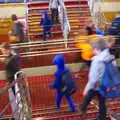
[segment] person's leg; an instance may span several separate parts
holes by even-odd
[[[56,18],[55,16],[56,20],[56,24],[60,23],[59,22],[59,16],[58,9],[56,9],[55,13],[56,11]]]
[[[13,86],[12,89],[14,96],[16,96],[15,91],[15,86]]]
[[[56,15],[55,10],[56,9],[51,9],[51,13],[52,19],[53,24],[55,24],[56,20],[55,22],[55,16],[56,18],[55,13]]]
[[[46,32],[47,31],[43,30],[43,40],[46,41]]]
[[[80,105],[79,109],[81,113],[85,113],[87,110],[87,108],[90,102],[95,95],[96,97],[96,91],[92,90],[90,90],[86,96],[84,98],[81,104]]]
[[[106,101],[105,97],[101,96],[98,92],[99,104],[99,111],[98,120],[104,120],[106,117],[107,109],[106,111],[105,99]]]
[[[75,112],[75,106],[71,96],[65,96],[69,104],[70,108],[71,111],[74,112]]]
[[[52,35],[50,29],[48,32],[49,37],[53,36]]]
[[[56,91],[56,104],[57,108],[60,108],[61,106],[61,102],[63,95],[63,93],[59,91]]]

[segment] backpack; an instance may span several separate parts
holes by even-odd
[[[105,70],[101,81],[99,90],[100,94],[106,98],[116,98],[120,97],[120,73],[118,67],[112,63],[114,61],[112,60],[108,62],[104,62],[105,66]]]
[[[72,77],[71,73],[68,69],[67,71],[63,72],[62,77],[62,85],[61,90],[65,95],[70,96],[76,92],[77,88],[75,82],[75,81]]]

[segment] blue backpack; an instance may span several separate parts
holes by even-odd
[[[101,81],[99,90],[100,94],[106,98],[113,98],[111,99],[120,97],[120,73],[118,67],[111,62],[114,60],[112,60],[108,62],[104,62],[105,66],[105,70]]]

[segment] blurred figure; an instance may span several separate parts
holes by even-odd
[[[60,108],[61,106],[61,102],[63,97],[65,96],[69,104],[70,108],[70,109],[73,113],[75,110],[75,106],[71,97],[71,95],[66,94],[63,89],[63,82],[62,80],[63,74],[68,73],[70,73],[68,68],[65,66],[65,62],[64,57],[63,55],[56,55],[53,60],[53,63],[56,65],[57,69],[55,73],[55,79],[51,85],[49,86],[52,88],[56,89],[56,104],[57,108]],[[74,88],[74,83],[70,81],[72,80],[70,79],[67,81],[68,85],[67,87],[71,89]]]
[[[14,81],[14,77],[15,73],[19,71],[20,70],[19,55],[11,48],[10,44],[6,43],[3,43],[0,48],[2,53],[4,56],[4,58],[0,59],[0,61],[1,61],[5,64],[6,68],[5,66],[6,69],[5,70],[6,76],[8,83],[12,83]],[[13,85],[12,90],[15,96],[15,88]]]
[[[98,35],[104,36],[104,32],[99,28],[96,28],[95,33]]]
[[[13,25],[11,31],[9,32],[10,38],[10,42],[24,42],[24,25],[20,22],[19,22],[17,17],[14,13],[11,17],[12,21],[13,21]]]
[[[59,16],[58,12],[58,8],[59,6],[63,6],[64,8],[64,1],[62,0],[50,0],[49,3],[49,10],[51,10],[51,13],[53,24],[58,24],[59,22],[59,21],[58,14]]]
[[[78,43],[77,43],[76,47],[81,49],[82,51],[81,52],[81,56],[85,63],[90,67],[91,61],[91,59],[94,55],[93,50],[91,44],[91,43],[99,37],[92,29],[91,27],[86,27],[83,32],[84,36],[79,36],[79,39],[83,39],[78,41],[80,42]]]
[[[91,35],[95,34],[94,29],[93,31],[92,27],[88,26],[85,28],[86,34],[87,35]]]
[[[99,89],[100,83],[102,79],[104,72],[105,69],[104,62],[108,62],[114,59],[114,56],[110,54],[109,50],[105,42],[104,38],[98,38],[97,40],[93,42],[92,47],[93,45],[94,52],[96,56],[92,58],[91,68],[90,69],[89,76],[88,80],[89,79],[87,84],[83,92],[84,98],[82,103],[81,104],[79,109],[81,114],[82,114],[86,113],[87,109],[88,106],[92,99],[96,96],[98,97],[99,103],[99,115],[97,116],[97,120],[105,120],[106,116],[106,112],[105,97],[104,97],[99,93]]]
[[[40,23],[41,26],[42,24],[43,28],[43,38],[44,42],[46,40],[46,36],[48,33],[50,37],[51,35],[52,22],[48,16],[47,12],[48,11],[44,10],[42,12],[42,17]]]
[[[113,19],[112,23],[108,30],[108,34],[111,35],[112,35],[116,36],[116,40],[115,44],[120,44],[120,13],[118,13],[115,19]]]

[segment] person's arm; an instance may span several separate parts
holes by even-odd
[[[61,77],[59,73],[55,73],[55,78],[53,82],[52,83],[51,85],[50,83],[50,88],[58,88],[60,85],[60,81]]]
[[[53,0],[50,0],[49,3],[49,11],[51,9],[52,1]]]
[[[85,96],[88,92],[89,90],[93,88],[94,89],[99,86],[100,82],[104,72],[104,67],[105,69],[104,63],[97,61],[93,61],[91,65],[89,76],[89,79],[87,84],[84,90],[83,95]]]
[[[66,10],[65,3],[64,5],[64,0],[59,0],[60,7],[61,5],[65,11]]]
[[[43,25],[43,18],[41,18],[40,22],[40,26]]]
[[[20,67],[19,62],[19,55],[15,54],[14,54],[9,61],[9,62],[11,69],[12,73],[14,73],[15,74],[18,70],[19,72]]]

